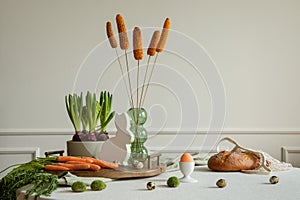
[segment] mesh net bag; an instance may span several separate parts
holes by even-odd
[[[235,141],[232,139],[227,137],[220,140],[217,146],[217,150],[219,153],[219,147],[221,143],[222,142],[226,141],[236,146],[230,151],[235,152],[240,152],[254,154],[260,158],[260,164],[256,169],[250,170],[243,170],[242,172],[246,173],[259,174],[267,174],[271,172],[278,171],[284,171],[289,170],[293,168],[293,166],[289,163],[282,162],[276,159],[267,153],[266,152],[254,150],[242,147]]]

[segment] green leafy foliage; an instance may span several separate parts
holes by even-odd
[[[16,167],[4,177],[0,181],[1,189],[0,187],[1,200],[16,200],[16,190],[28,184],[32,184],[32,187],[27,190],[25,196],[27,200],[29,195],[35,195],[35,199],[42,195],[49,196],[57,188],[58,184],[58,176],[50,174],[44,171],[44,166],[47,164],[52,164],[56,162],[56,157],[48,157],[46,158],[39,158],[28,163],[21,164],[19,165],[15,165],[11,166],[0,172],[1,173],[12,167]]]
[[[89,130],[89,122],[88,118],[87,107],[85,106],[83,106],[81,121],[83,130],[83,132],[85,132]]]
[[[100,94],[100,101],[97,101],[96,93],[86,92],[85,100],[82,93],[80,95],[74,94],[70,94],[67,96],[65,96],[65,102],[67,111],[70,119],[76,132],[75,137],[75,141],[86,140],[101,140],[97,132],[101,130],[102,133],[106,133],[107,126],[114,117],[115,113],[112,109],[112,94],[106,91],[102,91]]]
[[[89,132],[95,132],[97,125],[97,123],[99,119],[99,113],[100,115],[99,108],[99,103],[96,99],[96,93],[92,94],[89,92],[87,92],[86,99],[86,108],[87,116],[89,127]]]
[[[65,102],[67,111],[70,119],[73,125],[76,132],[79,132],[81,129],[81,121],[83,108],[83,104],[82,93],[78,97],[76,94],[65,96]]]
[[[100,125],[102,132],[106,132],[107,127],[109,123],[113,118],[116,112],[112,111],[112,95],[108,92],[104,91],[106,92],[101,92],[100,97]]]

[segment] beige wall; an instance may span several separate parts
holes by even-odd
[[[72,131],[72,127],[65,110],[64,95],[71,93],[80,66],[90,51],[106,39],[104,27],[107,20],[114,20],[116,13],[122,13],[130,30],[136,25],[143,27],[161,26],[165,17],[170,17],[172,21],[172,29],[185,34],[203,46],[216,64],[223,80],[226,93],[226,107],[225,130],[229,133],[256,133],[275,132],[295,134],[299,137],[286,138],[291,141],[281,145],[299,145],[300,119],[300,96],[299,87],[300,61],[299,57],[300,47],[300,13],[300,1],[294,0],[251,0],[206,1],[202,0],[186,1],[144,1],[136,0],[112,2],[113,1],[47,0],[18,0],[0,0],[0,89],[1,93],[0,114],[0,132],[3,136],[1,145],[5,148],[11,139],[7,138],[10,132],[19,133],[32,132],[54,133]],[[167,52],[161,55],[161,61],[189,77],[202,109],[199,130],[204,130],[209,126],[211,110],[209,95],[202,78],[193,77],[193,72],[184,70],[184,63],[171,57]],[[160,128],[164,131],[177,130],[180,119],[180,111],[178,104],[170,94],[161,87],[149,93],[150,97],[146,105],[149,110],[152,104],[160,104],[166,108],[165,126],[159,126],[159,122],[147,125],[149,129],[154,131]],[[118,112],[125,112],[124,100],[124,96],[115,94],[114,105]],[[109,76],[105,76],[97,90],[113,88]],[[151,120],[160,119],[160,113],[154,113]],[[279,146],[275,154],[279,157]],[[17,146],[27,146],[18,142]],[[42,151],[52,147],[42,147]],[[255,142],[254,135],[250,144]],[[165,93],[164,99],[159,98]],[[264,137],[265,144],[269,141]]]
[[[0,87],[1,91],[0,118],[0,128],[5,130],[26,129],[59,129],[72,128],[65,111],[63,99],[64,95],[72,92],[76,74],[83,60],[94,47],[106,39],[104,27],[107,20],[114,20],[115,13],[122,13],[125,17],[128,29],[132,29],[135,25],[146,27],[161,26],[163,20],[167,15],[172,21],[172,29],[179,31],[193,38],[205,48],[217,65],[224,82],[227,98],[227,114],[225,122],[225,128],[266,129],[300,129],[300,119],[298,114],[300,110],[300,94],[298,90],[299,82],[298,75],[300,71],[298,53],[300,49],[299,28],[300,17],[299,15],[300,1],[281,1],[275,0],[255,1],[241,1],[237,0],[223,1],[122,1],[115,3],[108,1],[81,1],[77,0],[49,1],[28,0],[30,1],[0,0],[0,41],[1,45],[0,64],[1,70]],[[154,92],[149,100],[148,105],[158,103]],[[166,129],[177,128],[175,123],[168,122]],[[98,89],[105,89],[110,87],[104,83]],[[199,98],[205,99],[205,88]],[[122,98],[114,100],[115,104],[125,100]],[[197,80],[194,80],[193,87],[197,88]],[[171,61],[165,63],[177,67]],[[202,84],[199,78],[198,85]]]

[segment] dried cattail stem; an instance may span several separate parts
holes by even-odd
[[[107,22],[106,25],[106,30],[107,36],[109,40],[110,44],[112,48],[116,48],[118,44],[116,39],[115,39],[113,30],[111,22]]]
[[[160,31],[155,31],[152,36],[152,38],[149,45],[147,52],[147,55],[152,56],[154,56],[156,52],[157,45],[160,39]]]
[[[125,51],[126,66],[128,80],[130,93],[130,96],[132,108],[134,107],[133,95],[132,88],[131,80],[129,71],[129,67],[128,56],[126,49]]]
[[[166,43],[167,40],[170,27],[170,19],[168,18],[167,17],[164,23],[162,33],[156,49],[157,52],[162,52]]]
[[[142,87],[142,90],[140,95],[139,108],[141,108],[143,96],[144,94],[145,85],[147,77],[149,67],[150,61],[151,56],[149,54],[147,63],[146,68],[146,70],[144,75],[144,79]]]
[[[150,82],[152,78],[153,72],[157,61],[158,57],[159,54],[156,54],[154,62],[151,70],[147,85],[146,84],[146,89],[144,95],[142,99],[141,107],[143,107],[147,94]]]
[[[155,49],[157,53],[156,55],[155,58],[150,74],[146,87],[145,92],[143,95],[143,98],[141,98],[141,106],[143,106],[146,98],[149,86],[153,73],[158,57],[158,53],[163,51],[165,45],[167,40],[170,27],[170,19],[168,18],[167,17],[164,23],[162,32],[159,38],[159,40],[157,44],[156,49]],[[149,49],[149,47],[147,53],[149,56],[149,59],[152,53],[154,55],[156,54],[154,53],[150,50],[150,52],[148,53]],[[153,40],[154,34],[158,34],[159,33],[154,33],[152,38]],[[150,47],[152,47],[151,45],[150,43]]]
[[[139,27],[135,27],[133,31],[133,50],[134,58],[138,61],[137,76],[137,89],[136,102],[136,106],[138,109],[139,101],[139,81],[140,61],[143,57],[142,37],[142,35],[141,31]],[[138,124],[138,121],[137,122]]]
[[[147,52],[148,58],[146,69],[144,76],[144,83],[143,81],[142,89],[140,97],[139,107],[143,106],[142,105],[144,93],[145,91],[145,85],[147,77],[149,65],[150,63],[150,59],[152,55],[153,57],[156,53],[157,44],[158,44],[160,37],[160,31],[154,31],[154,32],[151,39]],[[147,87],[148,88],[149,83],[148,81]],[[150,82],[150,77],[149,80]]]
[[[115,49],[115,51],[119,65],[122,76],[123,81],[125,85],[127,95],[128,95],[129,100],[130,100],[130,96],[126,82],[124,77],[124,73],[123,68],[121,63],[120,58],[117,51],[116,47],[118,46],[117,40],[115,39],[113,30],[111,22],[108,21],[106,24],[106,30],[107,36],[109,40],[111,47]],[[129,102],[131,106],[132,108],[133,106],[133,105],[131,101],[129,101]]]
[[[116,17],[117,26],[119,35],[120,48],[123,50],[127,50],[129,47],[129,43],[127,34],[126,30],[126,26],[123,18],[119,13]]]
[[[135,107],[134,106],[133,103],[130,98],[130,94],[128,88],[124,75],[124,71],[121,63],[120,57],[118,53],[116,48],[115,47],[115,51],[117,58],[120,68],[121,73],[122,75],[122,79],[125,86],[126,91],[128,98],[131,108]]]
[[[136,102],[136,106],[138,109],[139,105],[139,81],[140,67],[140,60],[136,60],[138,61],[137,76],[137,87],[136,91],[137,89]]]
[[[139,60],[143,59],[143,54],[142,39],[142,35],[141,31],[139,27],[135,27],[133,31],[133,50],[134,58],[137,60]]]
[[[129,73],[129,67],[127,51],[126,51],[129,47],[129,43],[127,34],[126,30],[126,26],[123,17],[119,14],[117,14],[116,19],[117,27],[119,35],[119,39],[120,47],[122,50],[125,50],[126,66],[127,73],[128,79],[129,88],[130,92],[130,96],[132,108],[134,104],[133,103],[131,81]]]

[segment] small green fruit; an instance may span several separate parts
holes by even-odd
[[[77,192],[82,192],[86,191],[86,186],[83,182],[79,181],[77,181],[73,183],[71,187],[72,189],[72,191]]]
[[[105,181],[104,183],[102,180],[94,180],[91,184],[91,188],[93,191],[97,191],[104,190],[106,187]]]
[[[178,187],[180,184],[180,180],[175,176],[170,177],[167,181],[168,188],[169,187]]]

